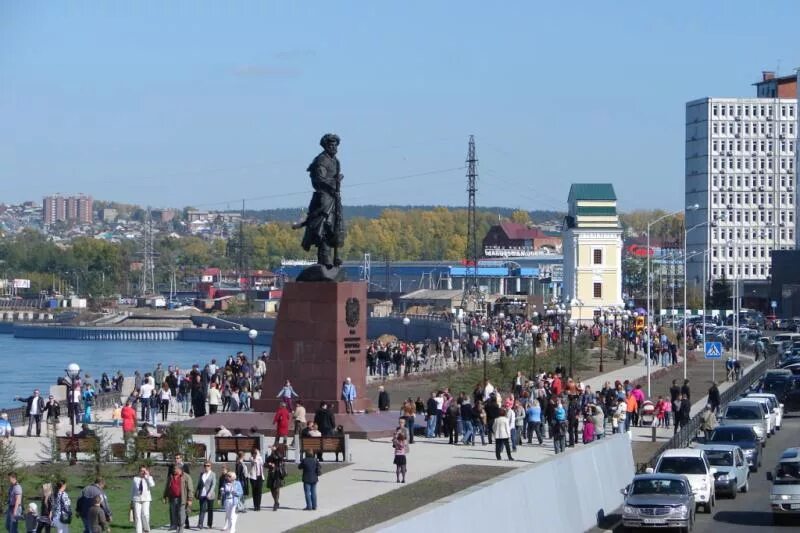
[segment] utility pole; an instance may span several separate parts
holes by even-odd
[[[141,254],[143,259],[140,281],[140,296],[155,295],[154,266],[155,258],[152,216],[150,207],[148,205],[143,231],[143,245]]]
[[[466,251],[466,266],[461,307],[466,311],[469,303],[474,305],[480,298],[478,280],[478,255],[476,210],[477,172],[477,162],[474,135],[470,135],[468,144],[467,169],[468,186],[467,190],[468,194],[467,246]]]

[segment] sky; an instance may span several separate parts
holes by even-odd
[[[612,182],[622,210],[649,208],[681,209],[684,191],[684,106],[687,101],[707,96],[751,96],[763,69],[789,75],[800,63],[796,28],[800,2],[739,0],[650,2],[417,1],[261,2],[138,1],[130,2],[7,0],[0,2],[0,202],[40,201],[43,194],[82,192],[101,199],[161,207],[240,208],[243,198],[248,208],[304,207],[311,191],[306,167],[319,151],[319,137],[328,131],[340,134],[344,204],[467,204],[465,161],[469,134],[475,135],[479,167],[477,205],[565,211],[569,184],[576,182]]]

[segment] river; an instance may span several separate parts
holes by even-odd
[[[99,379],[104,371],[111,376],[120,370],[128,377],[136,370],[151,371],[159,361],[165,369],[169,365],[177,365],[182,368],[189,368],[195,363],[203,365],[215,357],[220,364],[230,355],[242,350],[250,357],[250,346],[237,344],[175,341],[90,341],[23,339],[4,334],[0,338],[0,407],[16,406],[12,399],[16,396],[29,396],[37,386],[46,397],[50,386],[56,384],[58,377],[64,376],[64,368],[73,361],[81,366],[82,374],[89,373],[92,379]],[[260,352],[265,347],[257,347],[257,356]]]

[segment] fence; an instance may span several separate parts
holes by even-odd
[[[777,354],[768,357],[757,364],[730,387],[720,393],[720,408],[724,407],[730,402],[734,400],[747,390],[769,369],[774,367],[777,360]],[[648,467],[654,467],[659,456],[666,450],[686,447],[694,440],[700,429],[702,421],[702,413],[698,413],[669,440],[655,452],[648,462],[637,465],[637,471],[641,473]]]
[[[120,394],[116,392],[110,392],[106,393],[100,393],[96,395],[93,407],[94,412],[100,410],[113,408],[115,402],[119,402],[121,398]],[[21,403],[19,407],[9,408],[2,411],[8,414],[8,420],[14,428],[27,425],[27,419],[25,415],[26,405]],[[66,402],[61,402],[61,417],[68,417]]]

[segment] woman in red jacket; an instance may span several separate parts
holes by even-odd
[[[126,441],[134,436],[136,429],[136,411],[132,406],[131,402],[128,401],[121,411],[123,438]]]
[[[280,439],[283,439],[283,442],[286,443],[289,429],[289,424],[291,419],[291,415],[287,408],[285,403],[281,402],[273,418],[273,424],[276,428],[276,432],[274,444],[277,445]]]

